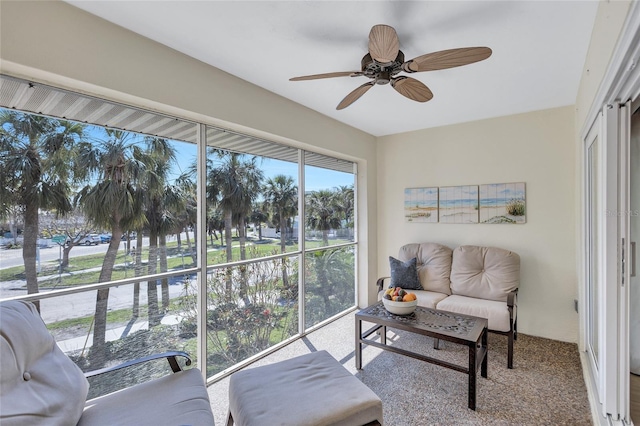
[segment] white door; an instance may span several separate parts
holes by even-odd
[[[621,230],[621,224],[624,220],[621,210],[620,184],[624,181],[620,165],[621,157],[621,110],[619,105],[607,105],[601,110],[584,140],[584,250],[583,254],[585,283],[584,292],[584,323],[585,336],[584,347],[589,361],[590,373],[602,416],[620,420],[621,406],[619,395],[621,384],[619,379],[620,349],[620,337],[619,309],[622,272],[623,239],[625,235]]]
[[[629,168],[630,176],[630,207],[629,212],[631,251],[629,258],[630,277],[629,282],[629,340],[630,370],[632,374],[640,375],[640,273],[637,269],[637,252],[640,242],[640,111],[636,111],[631,117],[630,152]]]
[[[585,250],[584,254],[585,262],[585,305],[586,309],[585,318],[585,326],[586,336],[585,349],[588,355],[592,372],[596,383],[599,402],[602,402],[600,380],[600,332],[599,328],[600,320],[601,255],[602,251],[600,249],[602,213],[601,178],[601,168],[600,164],[601,152],[600,130],[602,119],[600,115],[589,132],[585,140],[585,175],[584,179],[585,185]]]

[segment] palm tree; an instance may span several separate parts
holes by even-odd
[[[284,175],[277,175],[267,180],[263,188],[263,193],[265,200],[265,206],[271,213],[272,218],[276,218],[279,222],[279,227],[281,236],[280,241],[280,246],[282,254],[286,252],[287,226],[288,220],[297,214],[297,188],[292,177]]]
[[[280,237],[280,245],[281,253],[286,253],[287,225],[288,220],[297,214],[297,188],[292,177],[280,174],[268,179],[263,188],[263,193],[265,200],[265,207],[271,212],[271,216],[279,221]],[[289,288],[286,259],[283,259],[282,266],[282,271],[283,285],[285,289]]]
[[[151,137],[145,137],[146,146],[145,154],[149,161],[145,172],[141,177],[141,182],[140,186],[143,190],[143,201],[149,237],[148,275],[156,275],[158,262],[166,267],[167,262],[166,255],[166,246],[163,246],[162,241],[166,241],[166,235],[175,228],[177,221],[171,210],[181,210],[184,206],[173,188],[167,184],[168,173],[176,159],[175,149],[166,139]],[[161,315],[158,304],[157,283],[156,279],[147,282],[148,311],[150,328],[160,323]],[[168,281],[162,280],[163,307],[167,309],[169,304]]]
[[[349,231],[348,237],[353,237],[354,221],[355,204],[354,191],[353,185],[348,186],[344,185],[337,188],[337,203],[339,208],[342,213],[345,224]]]
[[[197,252],[192,247],[189,232],[190,226],[195,228],[197,221],[197,186],[195,182],[195,178],[197,174],[195,165],[178,177],[175,182],[175,190],[184,203],[184,208],[174,212],[177,222],[175,231],[177,235],[178,249],[182,250],[181,232],[186,230],[186,235],[189,252],[192,259],[192,263],[195,265],[197,258]]]
[[[72,210],[70,199],[72,181],[83,177],[83,169],[75,167],[75,149],[84,136],[84,125],[13,111],[1,110],[0,115],[0,192],[0,217],[4,218],[17,208],[23,215],[24,226],[23,257],[27,289],[28,294],[39,293],[36,264],[37,240],[39,233],[39,210],[53,210],[57,216],[63,216]]]
[[[328,245],[328,231],[332,229],[337,229],[341,227],[341,212],[338,204],[336,200],[335,192],[327,190],[314,191],[307,195],[306,200],[306,212],[307,216],[306,220],[307,226],[312,229],[322,231],[323,245]]]
[[[109,229],[112,237],[105,256],[99,277],[99,282],[110,281],[122,235],[124,230],[140,228],[144,222],[141,194],[137,187],[140,179],[150,161],[135,143],[133,134],[117,130],[104,129],[107,138],[95,144],[85,144],[80,157],[85,166],[97,174],[96,184],[85,186],[78,195],[78,199],[88,219],[100,228]],[[106,328],[106,318],[109,289],[100,289],[97,294],[93,346],[97,363],[104,362],[104,348]]]
[[[232,230],[235,214],[240,230],[240,243],[241,259],[246,259],[245,244],[245,218],[251,210],[251,206],[257,195],[264,174],[257,166],[255,156],[245,160],[242,154],[217,150],[213,151],[221,161],[218,167],[209,167],[207,188],[208,199],[222,210],[225,224],[225,234],[227,261],[233,261],[232,244]],[[229,274],[227,280],[227,286],[230,296],[232,288],[231,275]],[[245,279],[241,277],[241,293],[247,284]]]
[[[250,220],[254,225],[258,232],[258,240],[262,242],[262,224],[268,220],[268,212],[265,210],[264,205],[259,205],[254,203],[250,217]]]

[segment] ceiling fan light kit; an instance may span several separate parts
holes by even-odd
[[[350,76],[351,77],[364,76],[373,80],[360,86],[348,94],[338,105],[336,109],[341,110],[352,104],[372,87],[377,84],[384,85],[390,83],[397,92],[411,100],[419,102],[426,102],[433,98],[433,94],[429,88],[417,79],[405,76],[396,76],[401,72],[411,73],[446,69],[466,65],[484,60],[491,56],[492,50],[487,47],[474,47],[451,49],[425,54],[405,62],[403,53],[399,48],[399,40],[395,29],[387,25],[380,24],[372,27],[369,36],[368,53],[361,59],[361,71],[336,72],[303,76],[291,78],[290,81],[298,81],[329,78]]]

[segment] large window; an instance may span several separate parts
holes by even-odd
[[[332,159],[315,153],[305,153],[305,180],[304,216],[305,254],[305,327],[309,328],[339,313],[355,304],[355,248],[351,244],[354,239],[354,172],[345,167],[330,170],[321,165],[332,164]]]
[[[351,162],[239,134],[11,78],[0,76],[0,108],[0,134],[0,201],[0,299],[15,298],[38,302],[41,315],[65,352],[86,371],[164,350],[186,350],[209,377],[222,377],[242,363],[304,333],[308,329],[355,306],[355,167]],[[162,373],[161,365],[138,377],[100,376],[92,386],[92,397]]]

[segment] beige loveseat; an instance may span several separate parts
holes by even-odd
[[[476,316],[488,319],[488,327],[490,331],[508,336],[508,368],[513,368],[513,342],[517,337],[517,294],[520,277],[520,256],[514,252],[498,248],[466,245],[458,247],[453,250],[446,246],[435,243],[416,243],[405,245],[399,249],[398,260],[408,263],[416,257],[416,266],[419,283],[423,290],[409,290],[416,293],[419,306]],[[385,282],[391,276],[378,279],[379,300],[382,296]],[[402,281],[395,284],[403,287]]]
[[[33,304],[26,302],[9,301],[0,303],[0,425],[5,426],[17,425],[77,426],[162,425],[191,425],[214,426],[214,420],[206,388],[201,372],[195,368],[181,371],[175,356],[187,356],[182,352],[172,352],[161,354],[157,357],[152,355],[138,360],[143,362],[160,357],[168,359],[174,373],[87,401],[88,383],[86,377],[134,365],[137,361],[131,361],[125,364],[85,374],[62,352],[49,332]]]

